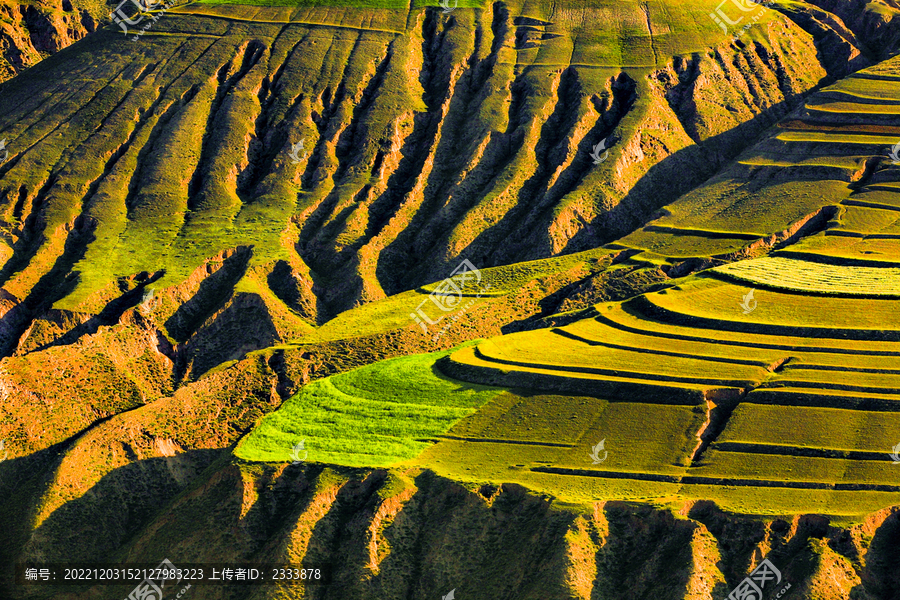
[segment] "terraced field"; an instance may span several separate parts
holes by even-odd
[[[900,473],[889,454],[900,438],[900,332],[895,299],[854,298],[756,290],[754,310],[745,315],[740,305],[749,289],[715,277],[695,277],[675,288],[596,307],[596,316],[563,326],[502,336],[454,350],[434,363],[442,381],[494,386],[496,396],[469,416],[448,422],[414,463],[463,479],[517,481],[575,501],[593,498],[712,498],[730,509],[752,512],[815,510],[844,517],[900,500]],[[265,444],[265,427],[253,433],[243,444]],[[365,405],[348,399],[341,410],[365,411]],[[604,446],[595,458],[592,449],[603,439]],[[388,387],[404,385],[396,377]],[[329,461],[349,460],[336,454]]]
[[[792,259],[780,256],[775,256],[729,264],[719,267],[713,271],[728,276],[743,283],[793,291],[817,292],[828,295],[900,297],[900,268],[887,266],[875,267],[839,265]]]
[[[862,266],[876,262],[895,263],[898,259],[896,242],[900,212],[900,166],[890,156],[900,137],[896,108],[900,92],[900,59],[893,58],[855,73],[813,95],[797,113],[779,123],[776,129],[760,143],[743,153],[735,163],[707,184],[666,207],[665,215],[615,243],[619,247],[642,249],[652,254],[678,258],[704,256],[729,260],[759,254],[790,241],[790,257],[802,253],[810,260],[832,263],[849,261]]]
[[[173,8],[136,42],[107,27],[0,86],[0,134],[10,153],[0,167],[0,436],[12,452],[0,466],[0,564],[34,558],[130,561],[175,551],[198,560],[319,560],[335,567],[334,587],[303,596],[327,598],[427,598],[451,580],[472,586],[461,598],[721,598],[771,549],[807,597],[894,600],[900,470],[889,454],[900,441],[899,167],[890,155],[900,138],[900,9],[893,0],[777,2],[735,39],[708,15],[740,4],[711,0],[462,2],[450,13],[430,2],[203,1]],[[478,268],[477,288],[454,293],[449,274],[465,259]],[[7,575],[0,569],[0,596],[20,597]],[[105,590],[77,589],[68,597],[104,597]],[[299,590],[274,588],[259,597],[296,596]]]
[[[900,251],[900,170],[886,155],[900,138],[900,121],[889,109],[900,92],[900,56],[856,74],[812,96],[807,104],[713,181],[667,206],[663,216],[606,248],[629,251],[627,262],[665,269],[673,279],[666,288],[624,301],[605,303],[558,326],[499,336],[454,350],[434,363],[438,374],[451,380],[508,390],[450,427],[412,463],[473,480],[513,480],[578,501],[593,498],[711,498],[735,511],[768,512],[811,510],[846,516],[900,501],[900,471],[890,455],[900,438],[900,270],[896,266]],[[851,97],[874,110],[860,113],[846,102]],[[592,452],[602,439],[607,459]],[[559,424],[569,414],[571,429]]]

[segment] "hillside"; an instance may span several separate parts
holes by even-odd
[[[10,454],[0,465],[0,565],[24,559],[137,561],[168,554],[184,561],[277,560],[338,565],[333,586],[306,589],[201,588],[196,598],[417,598],[457,591],[467,598],[723,598],[770,550],[801,597],[896,600],[899,482],[887,453],[900,439],[897,415],[898,172],[888,153],[900,138],[897,6],[892,2],[776,2],[734,40],[709,17],[718,1],[463,3],[451,12],[413,3],[195,2],[169,10],[134,41],[105,26],[0,85],[0,134],[10,154],[0,165],[0,436]],[[419,327],[414,315],[464,259],[477,269],[477,285],[439,327]],[[123,598],[129,589],[23,589],[12,586],[7,570],[0,579],[0,597]],[[310,461],[291,466],[292,446],[306,439]],[[589,457],[603,438],[611,460],[597,467]]]
[[[3,0],[0,4],[0,83],[39,63],[43,59],[95,31],[101,23],[109,20],[108,11],[105,3],[98,0],[77,0],[74,4],[69,0],[49,0],[29,1]]]

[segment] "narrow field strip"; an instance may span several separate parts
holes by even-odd
[[[725,452],[711,449],[704,455],[701,465],[691,467],[690,476],[711,479],[754,481],[771,481],[779,484],[814,483],[833,485],[839,484],[868,486],[873,482],[900,488],[900,469],[888,461],[862,461],[839,458],[826,458],[790,455]]]
[[[648,332],[657,337],[675,340],[698,342],[709,342],[712,338],[716,344],[740,347],[781,350],[788,352],[798,351],[819,354],[828,354],[856,356],[900,357],[900,351],[874,349],[848,348],[838,340],[814,339],[775,335],[759,334],[748,340],[748,336],[734,332],[718,330],[713,333],[695,334],[682,333],[696,330],[651,319],[644,320],[635,312],[630,312],[616,306],[616,310],[608,310],[598,315],[595,320],[609,326],[631,333],[647,335]],[[894,345],[877,342],[870,345],[877,347],[892,348]],[[775,340],[784,340],[786,343],[774,343]],[[755,341],[759,338],[772,341]],[[813,344],[823,344],[818,347]]]
[[[812,143],[835,144],[877,145],[880,146],[891,145],[897,141],[896,136],[889,136],[885,134],[846,134],[837,132],[833,133],[822,131],[786,131],[775,136],[775,139],[786,142],[799,142]],[[900,110],[900,103],[896,106]]]
[[[882,115],[900,115],[900,104],[871,104],[859,102],[853,102],[840,101],[836,102],[827,102],[819,104],[807,103],[805,108],[810,111],[833,113],[863,114]]]
[[[886,298],[866,299],[795,293],[765,289],[754,290],[754,310],[746,314],[741,309],[742,298],[753,289],[746,285],[734,285],[710,275],[681,286],[640,296],[626,302],[628,307],[657,320],[687,326],[713,330],[728,330],[737,332],[813,338],[828,338],[854,342],[900,341],[900,304]]]
[[[604,471],[584,469],[578,469],[558,467],[534,467],[529,470],[534,472],[558,474],[563,475],[572,475],[588,477],[598,477],[614,479],[627,479],[641,481],[651,481],[673,483],[681,483],[682,478],[678,476],[647,473],[633,472]]]
[[[568,372],[565,376],[558,370],[527,367],[519,367],[513,370],[503,367],[502,363],[496,363],[483,359],[476,355],[473,348],[465,348],[439,360],[436,364],[440,372],[450,377],[464,381],[480,381],[488,385],[515,388],[524,388],[581,395],[587,394],[602,398],[628,400],[638,402],[694,405],[703,401],[703,390],[709,387],[696,383],[676,386],[673,382],[636,378],[623,375],[615,376],[599,376],[588,373]]]
[[[697,354],[656,349],[652,349],[645,346],[629,346],[601,341],[580,336],[563,328],[555,328],[550,330],[551,333],[591,346],[595,346],[624,351],[659,356],[664,356],[721,363],[766,368],[772,361],[742,359],[702,354]]]
[[[871,367],[860,367],[841,365],[833,365],[802,363],[797,364],[788,364],[784,366],[782,370],[784,373],[796,371],[827,371],[844,372],[848,374],[855,373],[864,373],[894,375],[900,375],[900,369],[890,369]]]
[[[761,388],[776,387],[806,387],[870,393],[900,393],[900,379],[896,375],[858,372],[854,373],[826,369],[822,370],[811,369],[807,370],[799,367],[791,370],[786,369],[778,373],[776,377],[763,384]],[[851,380],[855,383],[844,383]]]
[[[876,123],[866,123],[836,124],[832,121],[823,121],[806,118],[780,122],[776,125],[779,129],[787,131],[816,131],[842,133],[875,134],[881,135],[894,134],[900,136],[900,126],[884,125]]]
[[[828,483],[808,481],[783,481],[712,477],[702,476],[685,476],[681,477],[646,473],[635,473],[608,471],[595,471],[583,469],[569,469],[557,467],[533,467],[531,471],[541,473],[610,479],[625,479],[639,481],[650,481],[688,485],[704,485],[746,487],[784,488],[822,490],[900,492],[900,485],[856,483]]]
[[[774,289],[863,297],[900,297],[900,268],[892,267],[846,266],[807,261],[777,256],[773,256],[736,262],[716,267],[711,271],[724,275],[739,282],[765,286]]]
[[[889,412],[858,410],[843,408],[804,407],[752,403],[753,394],[749,394],[748,401],[740,403],[731,415],[725,428],[715,443],[716,447],[733,445],[770,446],[793,448],[798,452],[827,452],[875,455],[887,458],[889,450],[900,441],[900,412]]]
[[[843,229],[831,229],[824,232],[825,236],[857,238],[863,240],[893,240],[900,239],[900,234],[879,234],[862,231],[855,231]]]
[[[894,211],[900,211],[900,205],[892,205],[858,200],[850,199],[846,199],[841,202],[842,205],[849,206],[853,206],[883,210]],[[900,188],[890,188],[894,191],[900,193]],[[867,186],[867,188],[874,189],[879,186]],[[878,184],[883,186],[886,184]]]
[[[843,392],[837,389],[817,388],[797,386],[790,388],[758,388],[750,392],[746,401],[761,404],[771,404],[787,406],[796,406],[826,408],[842,408],[856,410],[894,412],[900,411],[900,395],[869,392]]]
[[[790,446],[767,444],[728,442],[718,442],[713,445],[713,449],[720,452],[734,452],[752,454],[775,454],[779,455],[856,460],[867,460],[892,462],[885,452],[873,452],[851,451],[831,450],[798,446]]]
[[[754,241],[766,236],[766,233],[752,233],[729,231],[719,231],[660,225],[647,225],[641,229],[647,232],[669,233],[714,239],[732,239],[750,241]]]
[[[435,436],[438,441],[443,439],[475,443],[490,443],[533,446],[541,446],[555,448],[573,448],[574,444],[565,444],[549,442],[522,440],[518,440],[494,438],[475,438],[449,435],[448,434]]]
[[[635,379],[645,379],[650,381],[682,383],[729,387],[745,387],[759,379],[729,379],[695,376],[679,376],[662,374],[657,371],[636,371],[619,369],[577,366],[560,362],[555,363],[545,362],[528,362],[497,357],[484,352],[478,345],[474,350],[475,357],[485,362],[513,366],[529,371],[542,371],[550,373],[558,371],[562,373],[582,375],[594,375],[602,377],[609,377]],[[664,368],[675,370],[683,370],[678,365],[668,364]],[[703,372],[704,365],[697,365],[696,372]]]
[[[790,250],[778,250],[769,255],[773,257],[781,257],[826,264],[846,266],[865,266],[869,267],[882,268],[886,266],[897,264],[887,259],[875,259],[855,257],[840,256],[832,254],[817,253],[804,249],[792,249]]]

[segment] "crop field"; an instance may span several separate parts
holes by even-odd
[[[779,124],[762,141],[739,156],[736,163],[705,184],[666,207],[664,214],[617,243],[675,259],[692,256],[724,257],[736,253],[775,232],[789,232],[813,219],[822,208],[838,207],[839,213],[822,232],[804,237],[790,249],[794,252],[806,252],[823,257],[892,261],[897,259],[896,245],[877,237],[897,235],[900,200],[900,170],[889,157],[890,150],[900,139],[896,116],[900,110],[900,79],[897,75],[900,61],[897,57],[860,71],[812,95],[797,113]],[[883,157],[877,167],[866,166],[871,157]]]
[[[900,258],[900,250],[895,239],[859,236],[847,236],[829,235],[820,234],[807,238],[791,248],[790,256],[834,263],[844,262],[868,264],[880,263],[887,267],[895,265]]]
[[[455,423],[446,415],[404,436],[421,436],[402,452],[393,448],[374,458],[336,447],[327,460],[358,466],[374,460],[421,466],[467,481],[512,481],[576,502],[598,497],[670,502],[674,498],[710,498],[730,510],[759,513],[812,509],[842,518],[860,514],[860,508],[899,498],[900,475],[888,455],[900,432],[900,354],[895,343],[880,339],[894,320],[895,303],[871,298],[845,298],[827,293],[828,288],[801,295],[756,288],[756,308],[745,316],[739,304],[750,289],[713,278],[695,276],[666,291],[597,306],[597,315],[561,327],[509,334],[428,357],[434,375],[459,385],[491,386],[478,403],[457,408]],[[341,382],[340,411],[372,416],[366,398],[378,388],[414,390],[384,363],[371,366],[368,377],[378,374],[363,390]],[[296,410],[291,424],[284,407],[266,419],[297,438],[299,424],[311,421]],[[238,453],[255,448],[259,459],[271,444],[265,420]],[[713,406],[729,407],[710,446],[703,449]],[[803,262],[812,281],[835,265]],[[321,395],[315,405],[335,410]],[[789,328],[794,335],[780,335],[771,328]],[[739,400],[741,390],[751,390],[744,400]]]
[[[744,285],[737,285],[703,276],[676,289],[647,294],[644,300],[648,309],[670,314],[672,319],[701,324],[720,325],[724,329],[735,328],[747,332],[773,333],[792,327],[821,333],[820,337],[846,337],[851,339],[894,340],[900,339],[900,304],[889,299],[832,298],[821,296],[808,296],[765,289],[754,290],[755,309],[747,315],[740,309],[743,298],[754,288]]]
[[[732,263],[713,269],[714,272],[720,273],[745,284],[764,286],[768,288],[836,295],[900,297],[900,267],[870,267],[826,264],[774,256]]]
[[[900,439],[900,412],[867,411],[827,408],[784,406],[743,403],[736,408],[723,432],[718,439],[719,443],[766,445],[782,448],[831,450],[841,452],[868,452],[889,459],[884,447],[884,440]]]
[[[284,461],[307,459],[303,452],[299,459],[292,455],[293,448],[302,441],[309,460],[351,466],[383,466],[415,457],[428,445],[427,439],[445,433],[455,422],[472,413],[500,391],[486,386],[463,384],[449,380],[434,372],[433,363],[442,353],[387,360],[376,367],[366,367],[316,382],[307,386],[296,396],[290,399],[275,413],[266,417],[250,436],[246,437],[235,451],[237,456],[249,460]]]
[[[729,324],[725,321],[722,329],[710,328],[686,327],[674,322],[668,322],[654,316],[651,304],[644,301],[634,301],[617,305],[613,304],[598,305],[597,321],[618,330],[649,334],[666,340],[711,342],[723,346],[773,349],[782,351],[784,356],[792,352],[814,352],[824,358],[835,353],[850,356],[900,356],[893,342],[867,341],[864,347],[836,338],[811,338],[786,332],[777,334],[748,332],[723,327]],[[740,307],[742,296],[738,301],[738,312],[742,315],[743,311]]]
[[[721,3],[711,0],[693,2],[682,0],[652,0],[643,2],[636,0],[567,0],[551,4],[522,0],[505,3],[505,7],[513,16],[529,20],[522,24],[526,39],[518,45],[519,55],[511,63],[525,62],[531,65],[558,66],[569,64],[602,67],[653,67],[674,55],[687,54],[713,46],[727,37],[708,15]],[[404,17],[411,12],[440,6],[438,0],[339,0],[335,2],[319,0],[200,0],[172,9],[174,13],[204,15],[259,22],[302,23],[349,26],[350,22],[341,18],[343,8],[353,8],[368,13],[357,26],[368,29],[402,31],[405,22],[389,16],[388,11]],[[767,23],[785,19],[777,11],[760,8],[754,13],[756,26],[745,32],[746,39],[768,44],[762,33]],[[448,6],[456,17],[464,22],[470,19],[471,8],[483,9],[487,3],[480,0],[453,0]]]
[[[700,463],[691,468],[691,476],[750,481],[772,482],[789,486],[802,483],[856,486],[864,486],[892,488],[888,490],[900,494],[900,473],[885,452],[881,460],[853,460],[772,454],[731,452],[724,452],[711,449]]]
[[[276,587],[257,596],[320,598],[461,598],[721,599],[766,555],[803,598],[896,600],[900,504],[900,362],[900,3],[891,0],[643,0],[181,0],[137,32],[103,20],[88,34],[42,23],[25,46],[59,42],[58,51],[3,80],[15,57],[10,26],[40,22],[31,9],[64,22],[97,0],[64,0],[66,11],[23,0],[23,10],[5,15],[0,61],[0,464],[0,563],[145,561],[159,553],[177,562],[282,562],[327,565],[333,577],[329,588]],[[60,594],[37,586],[8,595],[8,574],[0,568],[0,598],[50,600]],[[103,589],[86,585],[64,597],[107,597]]]

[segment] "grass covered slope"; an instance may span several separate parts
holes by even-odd
[[[503,58],[521,63],[524,58],[529,65],[625,68],[662,67],[675,55],[685,56],[720,45],[727,37],[710,16],[720,3],[710,0],[691,2],[684,0],[565,0],[553,3],[527,1],[506,3],[507,7],[516,18],[517,34],[514,48],[522,53],[504,53]],[[420,11],[427,7],[441,7],[438,1],[356,0],[339,0],[334,3],[315,0],[201,0],[175,9],[175,13],[205,15],[256,21],[299,22],[338,25],[337,17],[345,27],[351,17],[332,9],[350,7],[362,10],[361,21],[376,15],[370,23],[373,28],[392,11]],[[748,39],[754,39],[773,22],[786,19],[778,11],[757,8],[748,16],[735,7],[732,19],[756,25],[758,30],[748,32]],[[447,5],[451,15],[463,23],[470,18],[466,13],[489,8],[487,2],[472,0],[455,0]]]
[[[900,141],[900,119],[892,108],[900,96],[900,58],[895,57],[851,75],[811,96],[799,111],[780,123],[762,142],[744,152],[735,163],[704,186],[666,207],[664,215],[616,244],[643,249],[659,255],[676,257],[703,256],[725,259],[758,254],[803,232],[806,236],[790,248],[792,255],[803,253],[820,262],[843,260],[896,262],[897,219],[900,213],[900,168],[891,157],[892,147]]]
[[[744,283],[794,291],[802,291],[836,295],[900,297],[900,267],[874,267],[847,265],[833,265],[774,256],[770,257],[732,263],[718,267],[714,271]]]
[[[439,9],[414,6],[407,10],[318,8],[320,15],[283,26],[256,17],[218,19],[170,11],[123,53],[122,36],[105,29],[68,55],[4,85],[0,135],[9,140],[10,159],[0,166],[5,265],[0,281],[18,303],[41,284],[39,311],[48,308],[96,313],[120,294],[121,279],[160,273],[156,289],[177,286],[206,261],[237,247],[253,247],[249,267],[272,270],[276,260],[289,263],[325,316],[438,279],[467,255],[484,267],[578,250],[613,239],[648,216],[663,199],[646,204],[663,180],[646,178],[647,190],[628,200],[629,192],[656,162],[759,117],[762,128],[825,76],[809,33],[774,11],[746,33],[753,46],[733,47],[704,13],[708,7],[673,0],[663,3],[545,4],[493,4],[443,15]],[[684,87],[682,54],[701,53],[691,72],[705,76]],[[610,138],[611,159],[597,166],[590,157],[593,146]],[[710,154],[734,155],[743,146],[731,139],[715,141]],[[740,98],[748,85],[760,90],[758,103],[747,106]],[[683,160],[703,167],[708,157],[687,151]],[[722,103],[736,105],[734,115],[720,116]],[[303,140],[303,150],[291,159],[291,149]],[[743,70],[728,66],[732,59],[748,66]]]
[[[292,455],[292,448],[303,440],[310,461],[332,464],[370,467],[385,466],[413,458],[429,445],[428,439],[446,433],[454,423],[471,414],[501,390],[486,386],[461,384],[440,375],[434,369],[434,362],[446,352],[393,359],[314,382],[306,386],[272,415],[267,416],[251,434],[243,439],[235,451],[238,457],[249,460],[286,461],[297,460]]]

